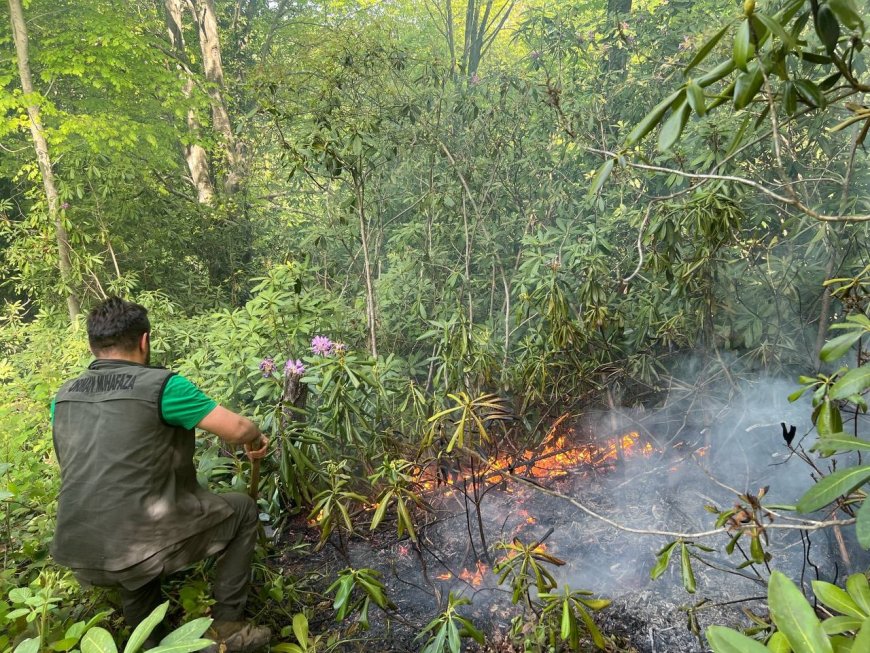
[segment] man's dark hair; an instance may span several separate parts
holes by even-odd
[[[124,350],[129,350],[134,348],[142,334],[150,332],[150,323],[147,316],[147,309],[139,304],[127,301],[115,296],[107,299],[92,309],[87,318],[87,329],[90,348],[95,354],[104,350],[118,348]]]

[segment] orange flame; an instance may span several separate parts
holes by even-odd
[[[527,450],[517,457],[502,456],[493,462],[493,468],[497,470],[516,470],[534,478],[557,478],[567,475],[569,470],[583,465],[597,467],[624,458],[640,455],[646,457],[655,451],[650,443],[640,444],[640,435],[636,432],[631,432],[599,444],[593,443],[570,445],[565,434],[556,436],[552,429],[550,439],[540,451]],[[492,483],[500,483],[504,478],[499,474],[495,474],[489,478]]]
[[[478,561],[476,565],[476,571],[473,571],[467,568],[462,571],[459,575],[460,578],[470,584],[474,587],[478,587],[482,584],[484,575],[488,569],[486,565]]]

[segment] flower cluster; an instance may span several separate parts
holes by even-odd
[[[258,366],[264,378],[268,378],[274,373],[277,368],[274,359],[271,357],[265,357]]]
[[[284,369],[285,374],[295,374],[300,376],[304,374],[305,370],[305,366],[300,359],[287,359]]]
[[[313,338],[311,342],[311,350],[314,355],[327,356],[331,355],[334,350],[334,344],[328,337],[319,335]]]
[[[335,342],[333,345],[333,349],[334,353],[341,355],[347,353],[348,348],[346,344],[339,342]]]

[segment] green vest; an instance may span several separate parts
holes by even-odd
[[[233,514],[229,503],[198,485],[193,464],[194,431],[164,423],[160,409],[162,392],[173,372],[125,361],[98,359],[79,377],[63,384],[56,398],[53,431],[54,445],[61,472],[61,487],[58,504],[57,525],[51,551],[56,562],[72,568],[114,571],[125,569],[182,540],[209,529]]]

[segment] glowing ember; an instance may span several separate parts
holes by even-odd
[[[449,580],[453,577],[452,573],[448,572],[444,572],[446,573],[439,574],[436,578],[439,580]]]
[[[398,546],[398,552],[400,556],[408,556],[409,552],[409,545],[404,545],[404,544]]]
[[[465,581],[474,587],[478,587],[482,584],[484,575],[487,570],[487,566],[484,564],[478,561],[476,567],[476,572],[466,568],[459,574],[459,578]]]

